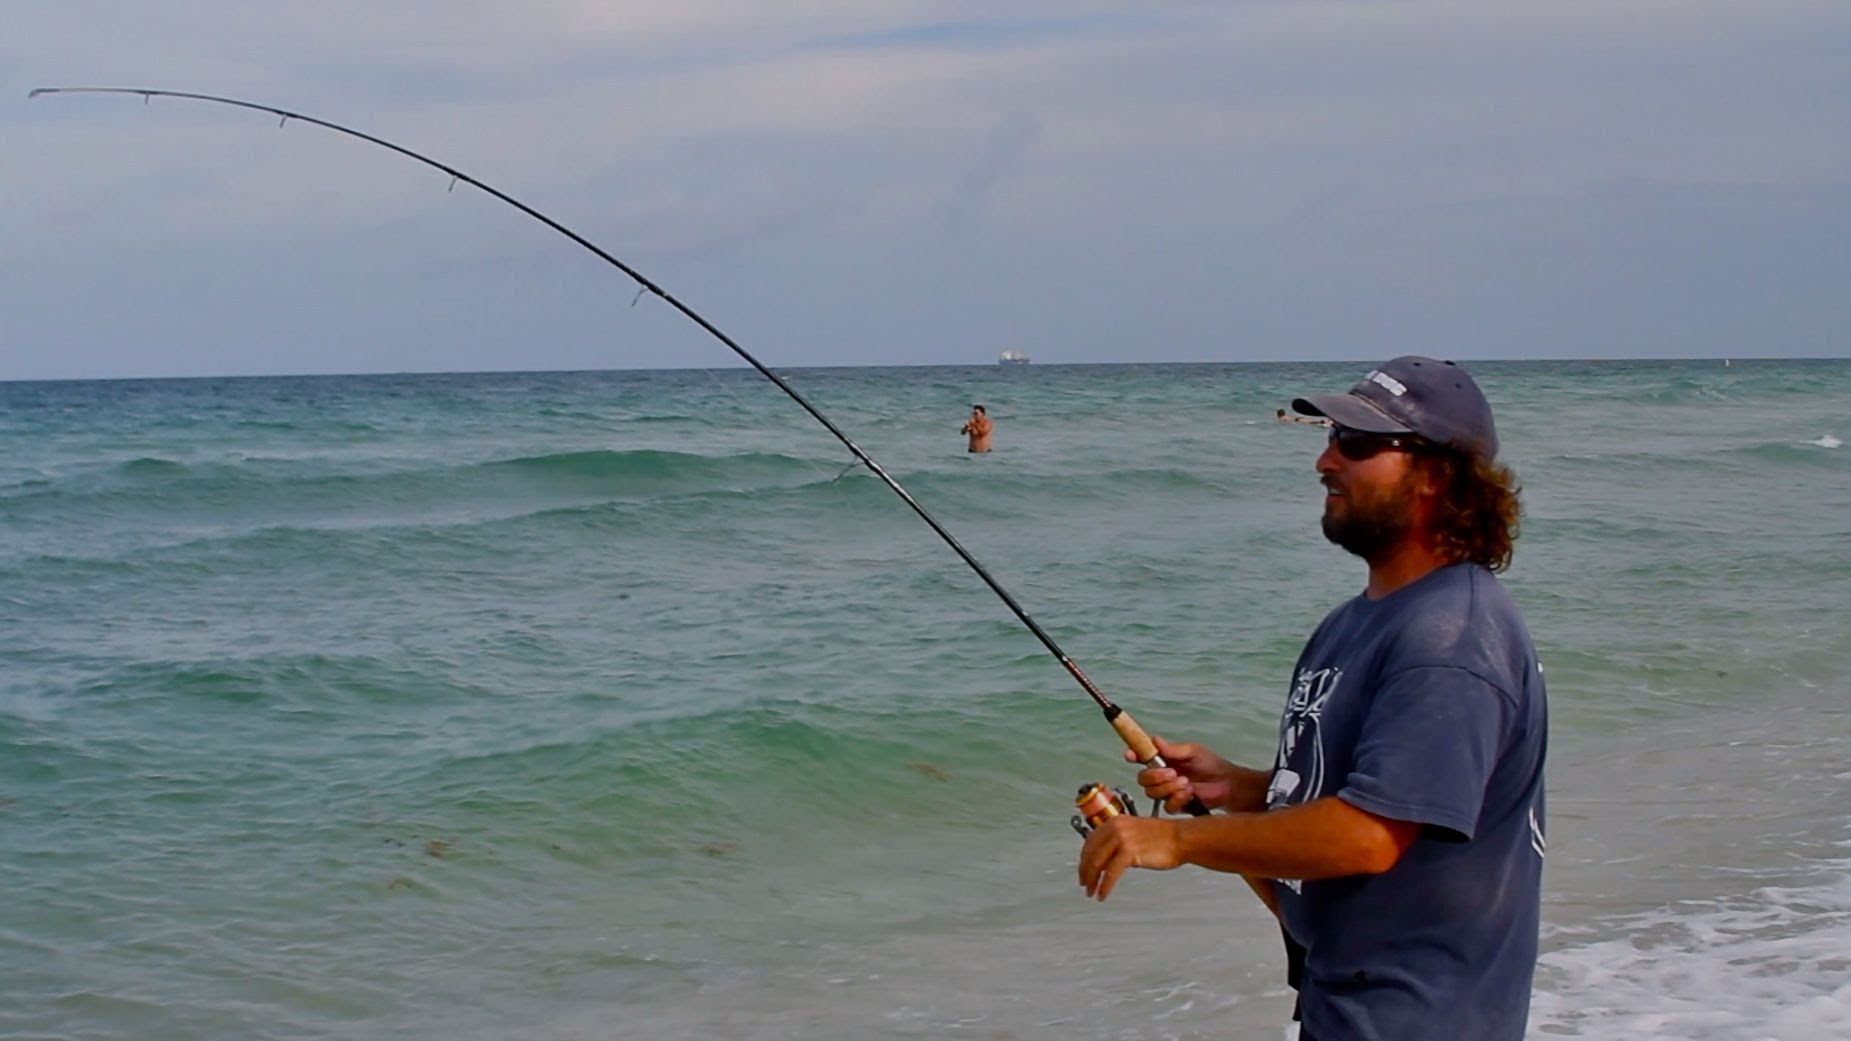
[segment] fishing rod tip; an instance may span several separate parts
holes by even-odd
[[[29,90],[28,100],[38,97],[42,94],[55,93],[58,88],[42,87]]]

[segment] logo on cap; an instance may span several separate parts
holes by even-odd
[[[1398,398],[1407,392],[1407,386],[1398,380],[1378,370],[1373,370],[1364,378],[1381,386]]]

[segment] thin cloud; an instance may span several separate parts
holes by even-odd
[[[1387,2],[1110,3],[825,0],[623,3],[559,0],[469,10],[433,1],[281,7],[202,0],[165,5],[17,0],[0,51],[16,102],[0,103],[0,228],[5,237],[0,376],[207,373],[254,337],[274,352],[250,363],[313,372],[343,328],[412,328],[433,309],[482,302],[456,329],[458,352],[491,369],[516,337],[525,363],[548,367],[548,341],[583,338],[567,298],[544,319],[499,317],[493,302],[579,281],[574,259],[492,200],[448,194],[443,176],[357,142],[231,110],[120,98],[22,99],[27,87],[86,82],[222,93],[303,110],[430,152],[681,281],[678,290],[732,302],[793,348],[781,363],[986,361],[1002,338],[1042,359],[1239,358],[1354,351],[1353,340],[1460,336],[1501,309],[1530,319],[1452,353],[1580,354],[1647,341],[1736,356],[1744,320],[1773,322],[1762,353],[1832,349],[1817,332],[1851,322],[1851,304],[1817,277],[1821,232],[1851,225],[1851,7],[1827,1]],[[287,303],[304,286],[348,294],[343,312],[321,313]],[[420,368],[424,355],[383,342],[362,357],[382,369]],[[1689,251],[1756,256],[1766,275],[1689,262]],[[1572,322],[1544,315],[1569,292],[1599,305]],[[1764,306],[1766,285],[1788,286],[1784,317]],[[1631,277],[1640,264],[1689,274],[1654,282]],[[958,316],[933,307],[946,285],[960,293]]]

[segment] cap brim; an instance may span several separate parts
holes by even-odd
[[[1365,399],[1348,393],[1311,396],[1294,399],[1292,404],[1295,411],[1306,415],[1326,417],[1339,426],[1367,432],[1388,434],[1413,432],[1408,426],[1392,418]]]

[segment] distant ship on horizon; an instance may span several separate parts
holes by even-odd
[[[998,365],[1024,365],[1030,363],[1031,359],[1029,355],[1024,352],[1013,350],[1004,350],[998,358]]]

